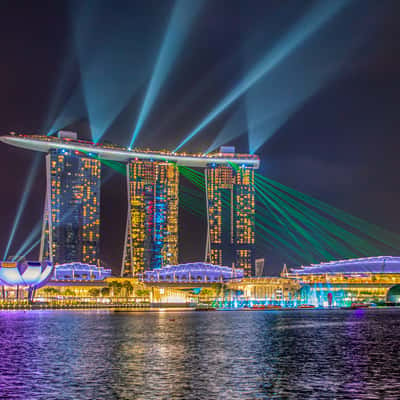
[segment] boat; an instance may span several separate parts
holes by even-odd
[[[352,303],[350,306],[351,309],[368,308],[370,307],[370,304],[366,303]]]
[[[343,309],[358,309],[369,308],[370,306],[370,304],[366,303],[351,303],[351,305],[349,306],[345,306],[339,308]]]
[[[300,309],[312,309],[317,308],[313,305],[307,304],[303,304],[297,307]]]
[[[267,304],[266,309],[270,310],[275,309],[282,309],[282,306],[280,305],[268,305]]]
[[[265,310],[266,306],[263,304],[255,304],[251,306],[251,309],[254,310]]]
[[[256,304],[251,307],[251,310],[271,310],[282,309],[282,306],[280,305],[276,305],[270,304],[266,305],[262,304]]]
[[[199,304],[195,307],[195,311],[216,311],[217,309],[216,307],[206,304]]]

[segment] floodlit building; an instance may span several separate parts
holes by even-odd
[[[300,283],[302,287],[300,295],[301,302],[308,303],[318,306],[326,306],[330,305],[343,306],[349,305],[353,302],[369,302],[376,303],[392,301],[395,296],[390,297],[389,295],[395,293],[400,284],[400,257],[385,256],[371,257],[333,261],[290,269],[292,270],[284,275]]]
[[[131,160],[127,166],[128,204],[128,212],[122,272],[122,276],[134,276],[145,271],[161,268],[165,265],[176,264],[178,259],[178,194],[179,178],[178,169],[175,163],[170,162],[139,160]]]
[[[143,276],[143,282],[172,282],[176,283],[193,282],[199,283],[204,282],[204,283],[223,282],[233,279],[242,279],[244,274],[242,269],[237,269],[200,262],[195,263],[190,263],[175,265],[169,265],[158,270],[146,271]]]
[[[75,262],[80,261],[97,264],[99,257],[100,201],[100,162],[82,153],[65,150],[51,150],[46,157],[47,185],[40,259],[49,259],[55,263]]]
[[[40,259],[48,259],[56,264],[60,264],[68,262],[81,262],[97,264],[99,257],[100,219],[100,178],[101,170],[100,161],[91,154],[63,149],[51,149],[46,156],[46,167],[47,183],[43,225],[40,252]]]
[[[25,298],[31,300],[36,289],[44,285],[49,279],[53,270],[53,263],[46,261],[42,262],[36,261],[14,262],[6,261],[0,261],[0,283],[1,291],[0,298],[3,299],[16,298],[14,299]]]
[[[205,172],[206,176],[208,231],[207,244],[208,258],[212,264],[233,266],[243,269],[246,276],[254,276],[255,272],[255,202],[254,171],[253,167],[244,163],[240,165],[222,165],[212,164],[208,165]]]
[[[60,281],[96,281],[103,280],[107,278],[111,277],[112,273],[111,269],[106,268],[88,264],[80,263],[70,263],[68,264],[62,264],[55,267],[53,276],[51,280]]]

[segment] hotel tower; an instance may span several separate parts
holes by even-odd
[[[122,270],[122,276],[134,276],[145,271],[160,268],[164,266],[177,264],[178,260],[178,195],[179,175],[176,163],[164,161],[140,160],[130,160],[127,166],[128,210]]]
[[[90,264],[97,264],[99,259],[100,217],[100,162],[96,159],[78,151],[74,151],[63,149],[51,149],[46,156],[46,191],[40,253],[40,260],[47,259],[55,263],[82,262]]]
[[[207,196],[207,205],[208,227],[206,257],[212,263],[217,265],[232,266],[243,269],[246,276],[253,276],[255,265],[255,201],[254,178],[254,168],[244,165],[223,165],[211,164],[206,168],[205,173]]]

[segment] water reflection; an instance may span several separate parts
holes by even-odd
[[[399,336],[400,311],[392,310],[334,311],[305,310],[289,312],[225,312],[203,313],[190,312],[172,313],[134,313],[46,311],[18,312],[0,312],[0,335],[2,339],[0,366],[0,391],[2,399],[223,399],[269,399],[274,398],[323,399],[341,398],[400,399],[400,373],[397,367],[399,352],[398,346]]]

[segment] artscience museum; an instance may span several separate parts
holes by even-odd
[[[10,261],[0,261],[0,284],[2,288],[1,293],[1,299],[11,298],[24,298],[31,299],[36,289],[39,288],[45,284],[51,276],[53,271],[53,264],[48,261],[38,262],[40,261],[26,261],[22,262]]]

